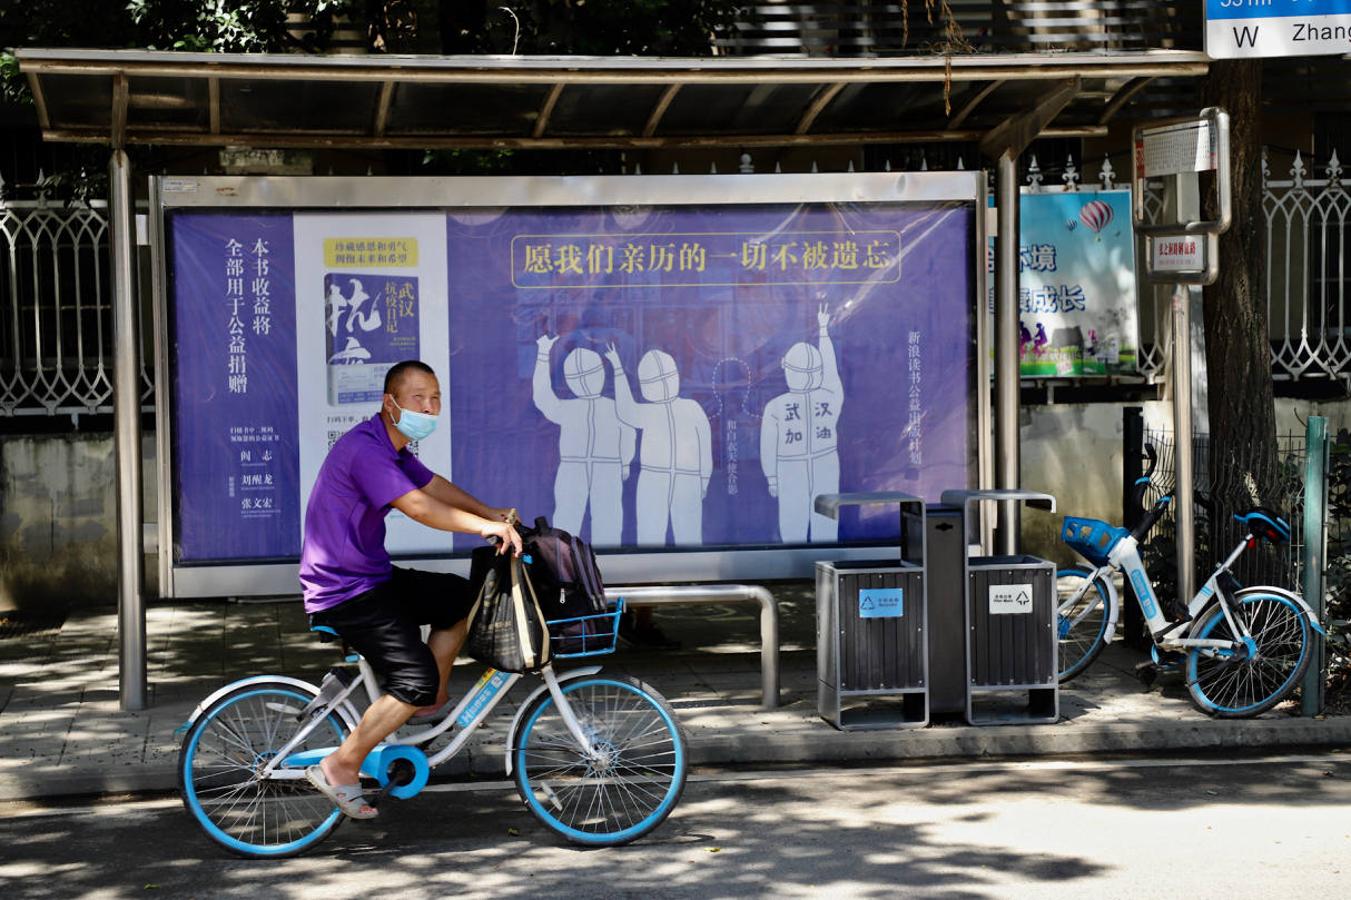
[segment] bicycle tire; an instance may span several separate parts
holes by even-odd
[[[565,682],[560,686],[584,731],[603,750],[600,759],[587,757],[567,729],[551,694],[543,693],[526,709],[511,740],[514,779],[522,800],[541,823],[570,842],[590,846],[616,846],[637,840],[659,826],[678,803],[685,784],[688,764],[686,738],[666,700],[648,684],[625,676],[589,676]],[[618,808],[632,802],[633,810]]]
[[[1241,651],[1218,651],[1213,657],[1194,647],[1187,654],[1186,679],[1192,701],[1203,713],[1220,718],[1249,718],[1269,710],[1292,692],[1307,668],[1312,654],[1312,628],[1302,608],[1288,597],[1256,588],[1241,592],[1231,610],[1233,615],[1242,617],[1253,639],[1252,648]],[[1217,604],[1204,614],[1189,636],[1205,639],[1235,640],[1221,607]]]
[[[305,852],[329,836],[345,818],[341,811],[303,779],[251,781],[254,769],[284,744],[298,726],[293,715],[315,698],[313,690],[282,682],[263,682],[243,686],[219,699],[202,712],[184,737],[177,769],[180,795],[188,812],[211,840],[235,854],[247,858],[283,858]],[[347,734],[347,725],[332,712],[295,750],[339,745]]]
[[[1067,617],[1057,612],[1059,684],[1065,684],[1084,672],[1102,652],[1105,646],[1111,595],[1100,574]],[[1092,575],[1092,570],[1079,566],[1071,566],[1056,570],[1057,608],[1075,592],[1083,581]],[[1071,627],[1071,622],[1089,604],[1095,604],[1097,612],[1090,609],[1079,622]]]

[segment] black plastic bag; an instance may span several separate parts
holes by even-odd
[[[474,659],[500,671],[515,673],[535,672],[551,660],[550,638],[546,623],[527,570],[519,558],[508,554],[496,556],[493,548],[480,548],[495,556],[490,560],[480,551],[475,551],[475,563],[482,573],[483,580],[469,618],[466,652]]]

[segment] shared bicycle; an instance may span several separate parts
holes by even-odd
[[[1067,682],[1085,671],[1114,637],[1120,606],[1114,575],[1120,573],[1129,582],[1152,637],[1154,662],[1179,654],[1191,701],[1203,712],[1220,718],[1246,718],[1267,711],[1291,694],[1309,665],[1315,646],[1315,634],[1325,638],[1326,632],[1304,599],[1291,591],[1269,585],[1242,587],[1231,570],[1238,559],[1258,542],[1285,543],[1292,537],[1289,524],[1274,511],[1258,506],[1234,516],[1248,531],[1185,607],[1172,617],[1164,611],[1140,555],[1139,545],[1168,510],[1173,496],[1164,494],[1146,510],[1144,500],[1157,459],[1152,447],[1146,447],[1147,471],[1135,484],[1135,502],[1146,515],[1132,531],[1099,520],[1071,517],[1065,518],[1061,539],[1092,565],[1061,568],[1057,573],[1060,682]]]
[[[302,854],[333,833],[346,816],[306,780],[305,769],[336,749],[361,719],[355,704],[361,692],[373,703],[382,693],[378,678],[364,657],[349,653],[346,666],[331,669],[319,686],[283,675],[259,675],[230,683],[203,700],[186,723],[178,766],[179,788],[188,812],[211,840],[236,854],[252,858],[275,858]],[[544,826],[569,841],[588,846],[615,846],[643,837],[661,824],[681,798],[688,764],[686,738],[667,701],[651,686],[631,677],[604,675],[597,665],[556,672],[551,662],[537,672],[543,682],[521,704],[509,728],[505,764],[525,805]],[[431,769],[456,755],[523,676],[489,669],[440,722],[405,735],[400,731],[369,753],[361,773],[380,786],[379,798],[411,799],[427,785]],[[549,622],[554,658],[588,657],[613,652],[623,603],[621,599],[603,614]],[[423,748],[446,733],[454,734],[448,744],[430,755]],[[333,630],[317,625],[322,640],[336,640]]]

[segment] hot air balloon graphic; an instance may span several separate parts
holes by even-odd
[[[1065,224],[1068,231],[1073,232],[1077,227],[1078,223],[1077,219],[1072,218],[1066,220]]]
[[[1114,214],[1110,205],[1102,200],[1094,200],[1085,204],[1081,209],[1079,215],[1079,220],[1093,232],[1097,241],[1101,240],[1100,231],[1111,222]]]

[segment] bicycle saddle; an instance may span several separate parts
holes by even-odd
[[[1274,544],[1288,542],[1291,538],[1291,527],[1278,513],[1263,507],[1254,507],[1242,513],[1234,516],[1235,520],[1245,524],[1253,537],[1270,541]]]

